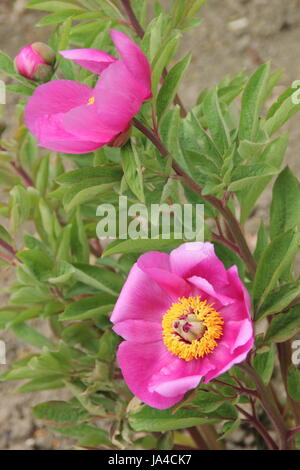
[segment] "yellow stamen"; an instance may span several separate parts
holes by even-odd
[[[187,361],[194,359],[201,358],[210,353],[217,347],[217,340],[221,338],[223,331],[222,326],[224,322],[220,314],[206,300],[201,302],[200,297],[190,297],[188,298],[180,298],[178,302],[172,304],[170,308],[163,317],[162,325],[163,331],[163,341],[167,348],[175,355]],[[205,327],[197,338],[190,337],[190,342],[186,338],[178,334],[179,328],[185,315],[188,322],[191,315],[196,317],[196,320]]]
[[[94,103],[95,101],[95,97],[91,97],[90,99],[89,97],[88,104],[89,105],[90,105]]]

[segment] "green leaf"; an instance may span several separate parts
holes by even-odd
[[[122,162],[125,179],[132,192],[137,196],[138,200],[144,203],[145,201],[143,181],[142,169],[138,152],[136,148],[131,142],[121,148]]]
[[[197,407],[201,413],[210,413],[214,411],[219,408],[222,403],[227,399],[220,394],[218,394],[213,392],[198,390],[195,397],[191,403],[190,404]]]
[[[73,266],[76,268],[74,275],[75,278],[80,281],[99,290],[115,296],[118,295],[121,288],[123,284],[123,278],[117,274],[107,270],[95,266],[78,263]]]
[[[257,158],[257,163],[265,163],[270,165],[275,168],[279,169],[282,163],[286,150],[288,142],[288,134],[283,134],[268,144],[262,154],[259,154]],[[241,223],[245,223],[256,201],[272,178],[272,176],[266,176],[265,178],[261,178],[257,181],[255,185],[248,186],[242,192],[238,193],[238,197],[241,203],[242,208],[241,215]]]
[[[16,74],[13,62],[7,55],[2,52],[0,52],[0,70],[10,75],[14,75]]]
[[[203,109],[204,117],[210,132],[212,139],[214,143],[221,155],[223,155],[230,145],[231,144],[229,132],[225,121],[221,111],[220,105],[218,99],[217,90],[213,89],[207,93],[203,103]]]
[[[240,140],[248,140],[252,142],[256,142],[259,124],[259,118],[264,102],[269,77],[270,63],[262,64],[254,73],[250,78],[245,88],[242,98],[242,104],[239,131],[239,136]]]
[[[185,58],[176,64],[169,72],[159,92],[157,100],[157,113],[158,121],[161,121],[162,117],[163,117],[165,112],[173,101],[177,91],[179,85],[182,80],[191,60],[191,54],[188,54]]]
[[[281,312],[283,310],[288,307],[289,304],[300,295],[300,282],[298,281],[282,285],[276,289],[272,290],[265,300],[262,304],[256,316],[257,320],[269,315]]]
[[[128,420],[131,427],[136,431],[160,432],[191,427],[207,423],[211,423],[217,421],[213,418],[199,417],[199,410],[196,411],[180,409],[175,412],[171,409],[163,410],[157,410],[144,405],[141,410],[130,414]]]
[[[55,427],[51,426],[52,430],[61,434],[61,435],[77,439],[79,439],[79,446],[90,447],[104,446],[109,447],[113,446],[109,438],[108,434],[104,430],[88,424],[78,424],[74,426],[57,426]]]
[[[300,306],[298,305],[289,310],[288,312],[280,314],[274,317],[266,333],[264,341],[266,342],[284,342],[293,337],[297,332],[300,326]]]
[[[191,111],[187,118],[188,123],[193,127],[195,139],[200,149],[200,153],[205,155],[214,161],[214,163],[218,166],[222,165],[223,163],[222,157],[217,148],[215,144],[211,139],[207,133],[206,133],[198,119],[196,118],[195,114]]]
[[[85,228],[80,214],[80,210],[77,209],[75,215],[73,219],[71,234],[71,251],[75,258],[77,262],[88,263],[89,257],[89,249],[88,240]]]
[[[106,330],[102,336],[101,337],[99,343],[99,347],[98,356],[101,361],[108,362],[110,365],[114,357],[116,350],[116,348],[119,343],[119,338],[115,333],[110,330]]]
[[[300,372],[294,366],[290,366],[288,373],[287,386],[288,384],[288,392],[290,396],[294,401],[299,402],[300,402]]]
[[[300,110],[300,103],[293,103],[292,94],[297,90],[290,88],[280,96],[274,106],[271,108],[263,127],[269,136],[271,136],[276,132],[295,114]]]
[[[75,10],[83,10],[83,8],[79,7],[78,4],[68,1],[69,2],[63,1],[53,1],[40,1],[33,0],[28,2],[27,3],[26,8],[34,9],[39,10],[51,11],[55,12],[67,10],[71,8]]]
[[[244,140],[239,142],[238,152],[244,160],[250,160],[256,157],[261,151],[265,145],[265,142],[251,142],[247,140]]]
[[[87,187],[84,189],[80,190],[81,182],[70,189],[72,190],[68,192],[64,198],[65,210],[69,212],[78,206],[95,199],[95,197],[108,192],[113,189],[115,183],[95,184],[91,182],[89,187]]]
[[[273,187],[273,195],[270,213],[270,235],[272,239],[295,226],[299,226],[300,222],[300,186],[298,180],[287,166],[279,175]]]
[[[29,304],[44,303],[48,302],[52,298],[48,288],[44,287],[36,286],[28,286],[24,287],[19,287],[14,290],[10,298],[10,303],[20,305]]]
[[[156,96],[158,85],[162,75],[164,69],[169,63],[175,53],[179,43],[180,35],[179,33],[175,33],[174,35],[170,37],[170,38],[159,52],[158,58],[154,62],[152,69],[152,88],[153,96]]]
[[[35,186],[44,197],[46,193],[48,188],[49,180],[49,175],[50,167],[49,169],[50,161],[50,155],[47,155],[41,159],[38,170],[36,176]]]
[[[254,358],[254,364],[253,362],[254,367],[260,376],[266,386],[269,382],[272,376],[274,368],[275,360],[275,348],[272,344],[269,351],[257,354]]]
[[[43,280],[50,276],[51,271],[53,268],[53,262],[43,251],[35,249],[35,250],[27,249],[17,253],[18,258],[24,263],[28,266],[33,273],[39,280]]]
[[[57,46],[57,51],[59,51],[67,49],[69,44],[72,27],[73,18],[72,17],[68,17],[61,25],[59,29],[59,38]],[[58,66],[63,59],[62,55],[58,54],[57,55],[56,62],[56,66]]]
[[[13,331],[15,335],[26,343],[39,348],[47,347],[49,348],[53,348],[54,344],[51,340],[39,332],[35,329],[25,323],[21,323],[13,326]]]
[[[118,167],[114,167],[102,166],[90,167],[88,166],[65,173],[56,178],[56,181],[60,184],[73,184],[80,183],[87,179],[99,178],[99,182],[105,183],[116,182],[120,181],[122,174],[122,170]]]
[[[59,321],[67,321],[82,320],[90,318],[96,318],[104,313],[112,311],[115,301],[115,297],[105,294],[100,294],[91,297],[85,298],[75,302],[73,302],[67,306],[64,312],[59,317]]]
[[[17,390],[18,393],[27,393],[39,391],[44,390],[51,390],[55,389],[62,388],[65,386],[64,381],[54,376],[53,377],[49,375],[49,376],[31,380],[20,387]]]
[[[22,323],[28,320],[34,319],[34,318],[38,317],[41,312],[41,308],[39,306],[37,307],[32,308],[28,309],[25,309],[21,312],[14,318],[5,325],[6,329],[11,328],[15,325]]]
[[[277,174],[277,169],[269,165],[265,164],[265,165],[247,165],[237,167],[233,172],[231,176],[231,182],[228,187],[228,191],[236,191],[242,189],[250,184],[256,185],[258,181],[262,178],[268,177]]]
[[[233,433],[238,429],[241,423],[241,419],[239,418],[238,418],[233,421],[228,421],[224,423],[222,429],[222,433],[223,433],[219,439],[219,440],[222,439],[226,438]]]
[[[31,96],[33,92],[33,89],[24,85],[16,84],[12,84],[10,85],[6,85],[6,91],[10,92],[11,93],[17,94],[25,96]]]
[[[172,233],[170,240],[160,239],[137,239],[133,240],[129,239],[124,241],[117,240],[109,244],[105,250],[102,255],[103,257],[117,254],[136,253],[144,253],[148,251],[163,251],[171,249],[176,247],[180,245],[183,240],[177,240],[172,238]]]
[[[1,224],[0,227],[0,239],[4,240],[6,243],[10,244],[12,241],[11,235],[8,232]]]
[[[255,304],[259,309],[262,304],[271,290],[275,287],[277,282],[284,271],[294,258],[298,246],[299,234],[294,230],[290,230],[287,232],[282,234],[274,239],[266,249],[263,254],[259,262],[253,286],[253,296]]]
[[[57,13],[53,13],[46,16],[45,16],[36,23],[36,26],[39,27],[55,24],[63,22],[68,18],[79,14],[81,10],[77,9],[67,9],[65,10]]]
[[[63,423],[74,424],[79,423],[88,419],[89,417],[89,413],[82,409],[71,405],[69,403],[62,401],[50,401],[48,402],[40,403],[33,408],[33,414],[35,418],[45,420],[48,422],[57,423]]]
[[[256,247],[254,253],[254,257],[256,261],[259,261],[261,256],[265,250],[267,246],[268,242],[268,234],[263,223],[261,221],[260,226],[258,232]]]

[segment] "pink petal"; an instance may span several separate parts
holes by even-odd
[[[87,104],[89,100],[93,95],[93,89],[86,85],[74,81],[66,80],[56,80],[37,87],[32,97],[28,101],[25,112],[25,121],[28,128],[37,139],[40,145],[51,150],[69,153],[87,153],[98,149],[106,143],[107,139],[102,142],[100,133],[98,142],[94,142],[87,136],[85,137],[83,132],[77,132],[73,133],[68,131],[64,124],[65,114],[77,107],[84,105],[88,108]],[[84,125],[80,130],[83,131]]]
[[[214,287],[205,279],[201,277],[197,276],[193,276],[187,279],[190,283],[196,287],[201,291],[200,295],[202,299],[214,304],[214,308],[218,310],[220,303],[222,306],[231,304],[235,302],[235,300],[220,293],[215,291]],[[199,295],[196,291],[193,295]]]
[[[245,303],[240,301],[236,301],[236,302],[230,305],[227,305],[223,307],[218,310],[220,314],[221,314],[225,321],[239,321],[247,319],[251,319],[249,310],[248,309]]]
[[[127,68],[138,81],[145,87],[146,91],[144,99],[148,99],[152,96],[151,93],[151,72],[150,65],[145,55],[142,51],[129,37],[124,34],[120,32],[115,30],[111,30],[110,33],[116,47],[121,57],[125,63]]]
[[[239,276],[237,266],[233,265],[235,266],[230,267],[227,272],[229,284],[224,287],[224,294],[226,291],[226,295],[233,296],[243,301],[250,311],[251,306],[251,302],[249,294]]]
[[[45,141],[38,145],[45,148],[50,150],[64,153],[69,154],[84,154],[92,152],[107,144],[106,143],[94,142],[75,140],[51,140]]]
[[[253,338],[251,338],[245,345],[241,346],[235,350],[235,354],[231,354],[229,349],[223,345],[219,345],[216,349],[211,355],[211,361],[215,366],[215,370],[211,370],[206,374],[204,382],[205,384],[217,376],[221,375],[227,371],[236,364],[243,362],[246,358],[254,343]]]
[[[188,391],[197,387],[202,379],[202,376],[197,375],[191,376],[183,377],[173,381],[165,382],[150,388],[150,391],[154,391],[165,397],[175,397],[180,394],[184,394]]]
[[[102,51],[95,49],[81,49],[65,50],[59,52],[65,58],[71,60],[77,64],[97,74],[100,74],[108,67],[113,63],[117,61],[117,59],[110,55]]]
[[[160,370],[162,363],[168,361],[170,354],[164,346],[162,342],[143,344],[125,341],[118,347],[117,359],[123,374],[125,380],[132,393],[145,403],[153,408],[162,409],[170,408],[183,398],[183,394],[171,397],[165,397],[154,391],[149,391],[149,385],[153,376]]]
[[[234,354],[236,349],[248,343],[248,342],[254,335],[252,322],[248,319],[240,321],[228,321],[224,323],[223,334],[218,344],[222,344],[228,348],[231,354]]]
[[[46,62],[38,53],[38,52],[33,49],[32,46],[25,46],[18,54],[15,59],[15,64],[18,71],[22,75],[33,80],[36,69],[38,65],[46,64]]]
[[[161,327],[162,316],[169,308],[172,302],[169,296],[146,274],[135,264],[132,268],[125,283],[114,309],[110,320],[114,323],[124,321],[131,319],[158,322]]]
[[[138,266],[166,292],[172,297],[173,301],[177,301],[179,297],[187,296],[191,293],[191,289],[187,282],[169,270],[170,267],[169,262],[169,255],[158,252],[149,252],[141,255],[137,262]]]
[[[156,322],[146,321],[142,319],[140,320],[134,320],[130,319],[116,323],[113,329],[117,334],[127,340],[140,343],[146,343],[160,341],[162,338],[162,327],[160,323]]]
[[[87,153],[95,150],[101,147],[104,143],[81,140],[81,136],[76,137],[75,135],[71,134],[65,130],[63,124],[64,114],[60,113],[61,114],[45,115],[36,119],[32,132],[39,141],[39,145],[51,150],[67,153]]]
[[[74,135],[80,136],[80,140],[85,139],[90,141],[106,143],[110,142],[118,133],[114,130],[110,129],[106,127],[101,123],[101,119],[94,104],[85,104],[85,105],[74,108],[64,115],[63,121],[63,125],[66,130]]]
[[[199,276],[207,280],[216,290],[221,289],[228,284],[228,279],[226,270],[223,264],[216,256],[214,252],[214,248],[212,244],[208,242],[204,243],[200,242],[191,242],[189,243],[185,243],[171,252],[170,255],[170,259],[172,271],[185,279],[194,276]]]
[[[149,385],[149,390],[154,391],[166,397],[173,397],[186,392],[198,386],[203,376],[213,369],[214,369],[214,365],[209,360],[209,358],[205,358],[196,360],[186,361],[171,354],[169,361],[160,369],[158,373],[154,374]]]
[[[75,107],[88,103],[89,99],[93,96],[93,89],[86,85],[75,81],[67,80],[55,80],[39,86],[27,103],[25,116],[27,125],[31,125],[37,118],[52,114],[65,113],[74,108]]]
[[[117,61],[105,70],[103,72],[99,79],[94,92],[95,100],[95,104],[98,113],[101,117],[102,124],[119,132],[124,131],[128,126],[131,120],[137,113],[141,107],[145,98],[144,88],[134,77],[128,70],[122,61]]]

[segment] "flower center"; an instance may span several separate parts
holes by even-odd
[[[90,97],[87,104],[90,105],[94,103],[95,101],[95,97],[91,97],[91,99]]]
[[[163,331],[163,341],[167,348],[175,355],[187,361],[204,357],[215,349],[218,343],[217,341],[222,336],[223,332],[222,326],[224,322],[220,314],[206,301],[201,301],[199,297],[191,297],[187,298],[180,298],[178,302],[172,304],[170,308],[163,317],[162,325]]]

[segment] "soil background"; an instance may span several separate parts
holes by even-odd
[[[221,0],[208,0],[201,13],[202,25],[196,30],[185,34],[180,53],[185,54],[190,50],[193,54],[192,63],[179,93],[187,107],[192,106],[201,90],[214,85],[226,75],[231,75],[243,69],[251,73],[260,63],[271,60],[274,70],[280,68],[284,70],[280,83],[275,89],[273,99],[287,86],[300,77],[300,0]],[[35,404],[48,399],[60,399],[65,396],[65,392],[46,392],[19,395],[13,394],[17,384],[0,382],[0,449],[68,449],[72,445],[72,441],[55,436],[32,418],[31,407]],[[12,57],[25,45],[41,40],[47,41],[48,30],[33,27],[42,14],[25,9],[26,0],[0,0],[0,49]],[[296,116],[288,125],[290,139],[286,162],[300,178],[300,161],[298,147],[300,136],[300,119]],[[250,244],[254,245],[258,223],[263,218],[267,224],[271,192],[269,189],[261,198],[248,224],[248,237]],[[0,331],[0,339],[5,340],[7,347],[7,360],[8,364],[28,353],[28,347],[9,333]],[[247,433],[247,429],[240,429],[225,443],[228,449],[253,448],[253,438]],[[6,305],[6,288],[13,274],[4,268],[0,273],[0,305]],[[8,134],[13,128],[13,107],[16,99],[9,96],[4,112],[4,117],[8,125]],[[4,371],[7,366],[0,365],[0,372]]]

